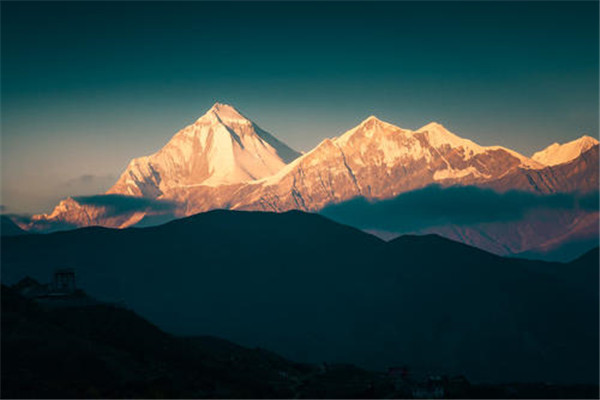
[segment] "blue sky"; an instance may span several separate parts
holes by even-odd
[[[1,109],[2,113],[2,203],[8,212],[47,212],[62,196],[94,194],[107,189],[132,158],[157,151],[176,131],[195,120],[216,101],[232,104],[265,129],[298,150],[309,150],[324,138],[338,135],[372,114],[405,128],[416,128],[435,120],[454,132],[485,145],[500,144],[529,155],[555,141],[564,142],[586,134],[598,137],[598,2],[518,2],[248,3],[74,2],[2,3]]]

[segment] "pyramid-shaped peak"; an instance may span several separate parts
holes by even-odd
[[[375,115],[371,115],[368,117],[359,124],[359,126],[371,125],[376,124],[385,124],[385,122],[381,120],[377,117]]]
[[[197,122],[212,122],[235,123],[250,123],[250,121],[245,117],[234,107],[228,104],[216,102],[204,115],[197,120]]]
[[[243,118],[243,117],[239,111],[234,107],[228,104],[226,104],[217,102],[211,107],[210,111],[217,114],[217,115],[225,117],[230,116],[240,117]]]
[[[380,119],[375,115],[371,115],[364,120],[357,126],[353,129],[360,130],[378,128],[391,128],[404,130],[399,127],[384,121]]]
[[[393,134],[399,132],[411,132],[389,123],[381,120],[375,116],[371,115],[356,126],[335,139],[336,144],[343,144],[354,138],[363,138],[372,139],[374,135],[382,135]]]
[[[372,121],[382,122],[378,117],[374,115],[371,115],[365,119],[362,123],[366,123]]]

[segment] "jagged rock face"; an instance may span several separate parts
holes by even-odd
[[[107,193],[157,198],[173,188],[185,188],[199,185],[212,186],[251,181],[273,175],[289,162],[296,158],[299,154],[261,129],[230,106],[217,103],[203,116],[194,123],[181,130],[160,150],[152,155],[132,160],[117,182]]]
[[[599,147],[597,143],[576,158],[568,162],[539,169],[516,169],[498,179],[482,183],[482,186],[491,188],[502,192],[510,190],[522,190],[536,192],[542,194],[577,192],[585,193],[598,190],[599,186],[599,176],[598,172],[599,158]]]
[[[385,199],[407,191],[418,189],[434,183],[445,185],[478,185],[505,175],[522,168],[543,168],[540,164],[514,152],[500,147],[483,147],[454,135],[439,124],[430,124],[416,131],[405,130],[372,117],[338,138],[324,141],[311,151],[284,168],[278,174],[258,182],[250,184],[236,192],[231,208],[251,210],[283,211],[293,209],[316,211],[331,203],[335,203],[361,196],[371,199]]]
[[[509,149],[497,146],[484,147],[455,135],[439,124],[431,123],[415,131],[404,129],[371,117],[339,137],[325,140],[314,149],[302,156],[254,124],[231,106],[216,104],[193,124],[181,130],[157,153],[132,160],[125,171],[108,193],[171,201],[177,204],[172,216],[179,217],[215,209],[259,210],[280,212],[295,209],[317,211],[328,205],[361,196],[371,199],[384,199],[433,184],[445,186],[468,185],[491,188],[497,191],[522,190],[543,194],[567,192],[586,192],[598,190],[598,142],[588,137],[563,145],[553,145],[538,153],[531,159]],[[95,225],[123,228],[139,222],[146,215],[143,210],[114,216],[104,208],[79,203],[74,199],[66,199],[49,215],[36,216],[30,225],[21,227],[42,230],[53,224],[65,224],[69,227]],[[529,243],[516,229],[531,229],[514,227],[482,227],[470,229],[447,227],[437,232],[500,253],[526,250],[529,245],[542,246],[550,239],[537,235],[540,241]],[[581,216],[566,215],[553,234]],[[498,238],[500,248],[493,248],[490,237]],[[505,241],[499,240],[502,235],[508,236]]]

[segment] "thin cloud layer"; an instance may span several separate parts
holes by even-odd
[[[79,176],[71,179],[70,179],[64,183],[65,186],[70,187],[77,187],[105,186],[109,186],[113,184],[116,178],[113,174],[98,175],[92,174],[83,174]]]
[[[79,204],[106,208],[106,217],[112,217],[127,213],[143,211],[153,214],[163,214],[174,210],[177,205],[174,201],[160,200],[114,194],[108,194],[106,195],[78,196],[74,198]]]
[[[172,201],[152,199],[114,194],[103,195],[77,196],[72,198],[83,206],[89,206],[101,208],[102,212],[102,218],[111,218],[126,217],[132,213],[137,212],[144,212],[154,220],[167,221],[175,218],[174,212],[178,204]],[[80,227],[76,224],[60,220],[36,220],[31,215],[19,214],[2,214],[20,226],[27,226],[30,232],[50,232],[74,229]]]
[[[533,193],[518,191],[499,193],[492,190],[473,187],[458,187],[442,188],[436,184],[422,189],[404,193],[392,199],[373,202],[361,197],[324,208],[320,213],[331,219],[363,229],[375,229],[398,232],[415,230],[448,224],[471,225],[487,222],[504,222],[521,220],[529,211],[541,209],[598,211],[599,196],[597,192],[585,195],[571,194],[538,195]]]

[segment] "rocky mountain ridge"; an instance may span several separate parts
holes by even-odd
[[[123,228],[150,220],[158,214],[168,214],[168,218],[176,218],[216,209],[256,210],[281,212],[294,209],[317,212],[326,206],[359,197],[374,201],[392,198],[400,194],[436,184],[444,187],[457,186],[476,186],[502,192],[516,190],[544,194],[598,191],[598,141],[588,136],[563,145],[554,144],[530,158],[502,146],[483,146],[453,133],[440,124],[432,122],[416,130],[404,129],[371,116],[339,137],[324,140],[312,150],[302,155],[260,128],[231,106],[217,103],[203,116],[177,133],[163,148],[153,155],[133,159],[116,183],[105,195],[139,197],[172,205],[155,210],[150,207],[140,207],[120,212],[101,202],[83,202],[76,198],[65,199],[49,214],[35,215],[28,224],[19,224],[24,229],[38,231],[96,225]]]

